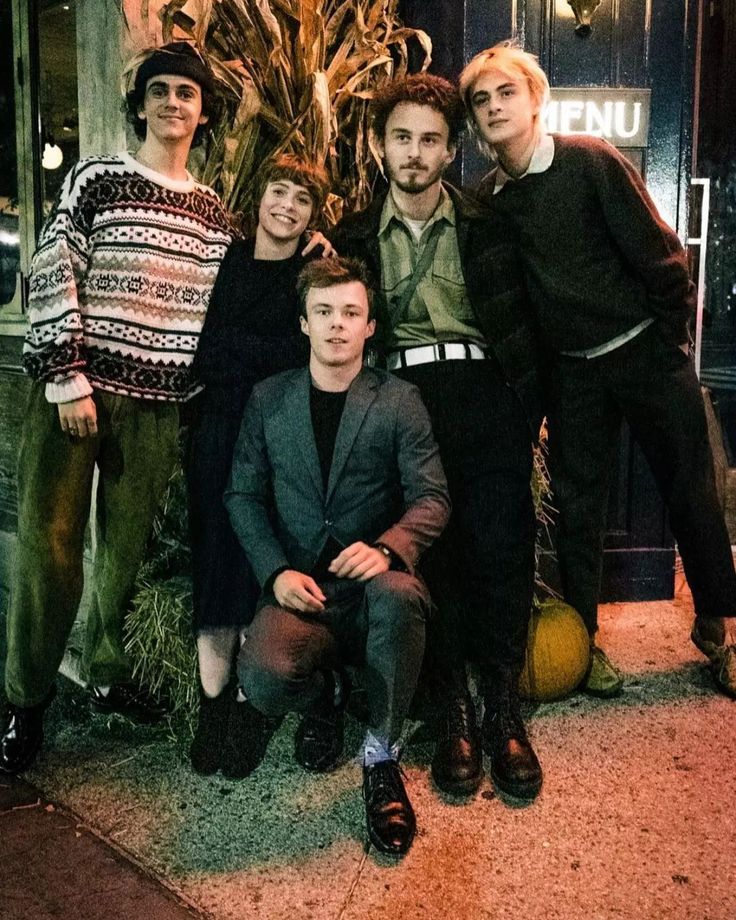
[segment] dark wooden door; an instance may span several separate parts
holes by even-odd
[[[471,56],[499,41],[515,36],[526,49],[538,55],[553,87],[630,87],[651,89],[650,128],[648,142],[635,158],[661,211],[683,238],[685,233],[692,147],[694,72],[698,5],[690,0],[602,0],[592,16],[592,30],[585,38],[576,33],[572,10],[564,0],[469,0],[448,3],[438,0],[408,1],[401,6],[406,21],[429,32],[435,45],[434,71],[454,79]],[[602,600],[642,600],[673,596],[675,552],[665,513],[645,461],[625,426],[622,432],[609,509],[602,593]],[[475,184],[486,169],[483,159],[466,143],[457,175],[467,187]]]

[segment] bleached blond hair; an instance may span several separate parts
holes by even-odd
[[[491,154],[492,152],[479,135],[474,122],[471,100],[475,84],[482,74],[494,69],[512,78],[526,80],[532,100],[539,106],[540,113],[548,101],[550,90],[548,79],[541,67],[536,56],[526,51],[513,41],[504,41],[477,54],[464,68],[459,79],[459,92],[466,108],[469,128],[484,152]]]

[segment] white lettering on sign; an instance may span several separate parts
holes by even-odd
[[[646,147],[649,124],[649,90],[610,89],[596,88],[564,89],[552,88],[552,97],[542,115],[547,131],[565,134],[584,134],[604,138],[619,146]]]
[[[545,112],[545,123],[548,131],[566,134],[587,134],[612,140],[622,138],[632,138],[640,132],[642,103],[638,102],[629,105],[624,101],[607,101],[600,104],[591,101],[573,100],[550,101]]]
[[[631,107],[633,111],[630,124],[627,128],[626,121],[626,102],[620,101],[615,103],[616,116],[615,117],[616,138],[631,138],[638,134],[640,129],[641,115],[641,103],[634,103]]]

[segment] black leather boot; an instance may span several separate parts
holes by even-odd
[[[55,695],[55,688],[53,688],[42,703],[32,707],[21,707],[8,702],[0,744],[0,773],[15,775],[23,772],[31,766],[43,742],[43,720],[45,712]]]
[[[490,685],[485,697],[485,711],[482,729],[482,743],[491,760],[491,777],[498,790],[510,796],[523,799],[534,799],[539,792],[542,784],[542,771],[538,760],[529,740],[521,717],[516,675],[505,674]]]
[[[450,794],[468,794],[477,791],[483,777],[482,754],[480,737],[476,719],[475,708],[469,694],[450,699],[446,704],[444,721],[442,725],[431,766],[433,780],[440,789]]]

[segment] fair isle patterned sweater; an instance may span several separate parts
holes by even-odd
[[[143,166],[127,154],[82,159],[69,173],[42,231],[31,268],[29,310],[30,327],[24,344],[23,365],[29,375],[44,382],[49,402],[64,402],[89,395],[94,388],[137,398],[173,401],[185,399],[193,389],[191,366],[216,274],[233,234],[225,209],[214,192],[190,179],[176,182]]]

